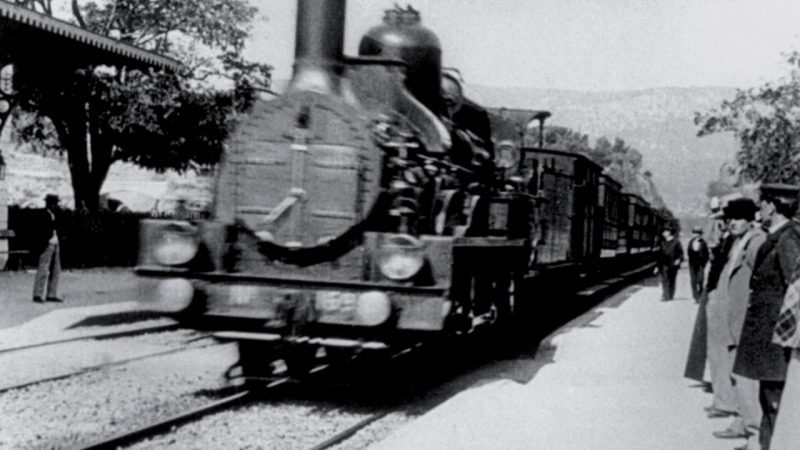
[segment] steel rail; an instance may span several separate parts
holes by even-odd
[[[0,394],[40,384],[78,376],[107,368],[126,364],[140,360],[193,350],[203,349],[214,346],[227,345],[223,343],[218,344],[212,344],[196,347],[189,347],[175,348],[115,361],[82,368],[66,373],[27,381],[20,383],[0,387]]]
[[[368,417],[347,428],[325,440],[313,446],[308,450],[325,450],[345,441],[374,422],[381,419],[390,413],[390,411],[386,411]]]
[[[287,376],[275,380],[254,390],[247,390],[240,392],[203,406],[173,416],[155,423],[127,432],[120,433],[110,438],[76,446],[74,450],[107,450],[119,448],[141,440],[147,437],[162,434],[169,431],[174,427],[185,424],[211,414],[260,398],[266,390],[275,388],[293,381],[292,377]],[[316,367],[309,372],[316,373],[329,369],[329,365],[325,364]]]
[[[113,437],[75,446],[74,450],[101,450],[116,449],[134,443],[147,437],[162,434],[169,431],[174,427],[188,423],[206,416],[258,398],[262,397],[265,391],[296,381],[292,376],[285,376],[253,389],[243,391],[217,401],[142,427],[128,432],[119,433]],[[386,411],[369,417],[346,429],[318,445],[327,445],[326,449],[335,444],[335,440],[341,442],[375,421],[387,415],[390,411]],[[316,366],[307,373],[311,374],[318,374],[339,366],[326,363]],[[389,359],[394,359],[409,354],[420,346],[416,345],[393,354]],[[358,356],[352,356],[348,361],[355,360]]]
[[[0,348],[0,353],[6,353],[34,348],[79,341],[83,340],[116,338],[134,336],[151,332],[156,332],[171,331],[179,329],[181,325],[177,324],[163,324],[155,326],[131,329],[108,332],[99,332],[97,333],[52,340],[48,341],[22,345],[17,347]]]
[[[383,418],[392,412],[390,409],[370,416],[339,432],[310,448],[309,450],[323,450],[334,447],[350,438],[360,431],[378,420]],[[424,346],[420,343],[411,346],[395,352],[389,358],[389,360],[395,360],[412,354]]]
[[[211,403],[170,417],[155,423],[141,427],[132,431],[121,433],[106,439],[76,446],[75,449],[90,450],[116,449],[125,446],[149,436],[156,435],[167,431],[176,426],[198,419],[202,417],[231,407],[250,400],[253,395],[250,391],[242,391]]]

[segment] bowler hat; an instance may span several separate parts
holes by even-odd
[[[724,208],[724,216],[726,219],[739,220],[743,219],[746,220],[751,221],[755,219],[755,214],[758,209],[755,203],[751,199],[745,198],[740,198],[729,201]]]
[[[60,200],[58,195],[54,194],[47,194],[44,199],[45,203],[48,204],[58,204]]]

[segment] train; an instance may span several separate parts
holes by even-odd
[[[457,339],[489,329],[508,337],[530,328],[532,318],[553,307],[554,293],[575,289],[654,263],[666,217],[638,196],[628,193],[598,165],[581,154],[524,146],[524,128],[550,115],[543,111],[488,109],[465,97],[458,73],[442,68],[440,43],[435,33],[422,25],[420,12],[409,7],[389,9],[380,23],[362,37],[357,57],[343,55],[346,0],[298,0],[294,74],[283,96],[257,102],[232,132],[217,170],[213,207],[209,218],[201,220],[144,220],[140,226],[140,254],[136,270],[148,292],[185,324],[211,330],[217,339],[238,343],[244,376],[250,380],[273,376],[277,367],[302,377],[317,359],[383,352],[445,337]]]

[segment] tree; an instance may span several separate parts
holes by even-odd
[[[736,91],[733,99],[722,102],[719,108],[695,115],[695,124],[699,127],[698,137],[720,132],[733,132],[741,145],[735,158],[743,177],[754,181],[794,183],[800,182],[800,167],[797,163],[800,158],[800,52],[795,51],[788,55],[789,77],[776,83],[767,83],[759,87]]]
[[[545,126],[544,131],[544,147],[550,149],[586,154],[590,149],[589,139],[587,135],[563,126]],[[539,128],[530,128],[526,134],[525,141],[527,145],[538,146],[539,140]]]
[[[256,89],[269,85],[271,67],[249,62],[241,56],[249,25],[257,12],[243,0],[112,0],[103,4],[92,1],[80,5],[77,0],[71,0],[72,19],[79,26],[93,32],[117,37],[122,41],[175,58],[184,64],[185,71],[177,74],[151,70],[133,70],[126,67],[89,66],[64,75],[64,82],[55,84],[39,79],[30,80],[14,121],[19,139],[42,148],[59,148],[66,152],[72,181],[76,207],[98,208],[100,190],[114,161],[130,161],[147,168],[184,170],[192,163],[207,165],[218,162],[224,142],[236,113],[246,110],[256,98]],[[21,4],[46,14],[51,14],[50,0],[25,0]]]

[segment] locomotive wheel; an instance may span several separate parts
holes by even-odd
[[[495,354],[511,356],[516,354],[525,349],[529,343],[531,326],[526,311],[530,306],[526,303],[530,300],[525,298],[526,292],[524,279],[513,272],[498,280],[497,284],[496,307],[498,311],[498,317],[493,327],[490,339],[495,349]]]
[[[512,318],[513,292],[515,285],[509,276],[497,274],[483,276],[479,275],[472,278],[470,293],[471,305],[473,320],[482,317],[481,325],[487,326],[492,329],[504,328]]]
[[[290,375],[296,378],[301,378],[307,375],[316,365],[316,359],[317,347],[309,345],[294,345],[286,348],[283,360],[286,365]]]
[[[272,364],[273,360],[274,349],[270,346],[260,342],[248,341],[238,341],[239,357],[238,365],[241,369],[242,375],[245,379],[246,385],[259,385],[259,379],[266,379],[273,375],[274,368]]]
[[[514,309],[513,307],[515,288],[515,283],[512,276],[501,276],[495,281],[494,285],[493,306],[496,309],[497,317],[495,324],[499,329],[503,329],[510,325]]]

